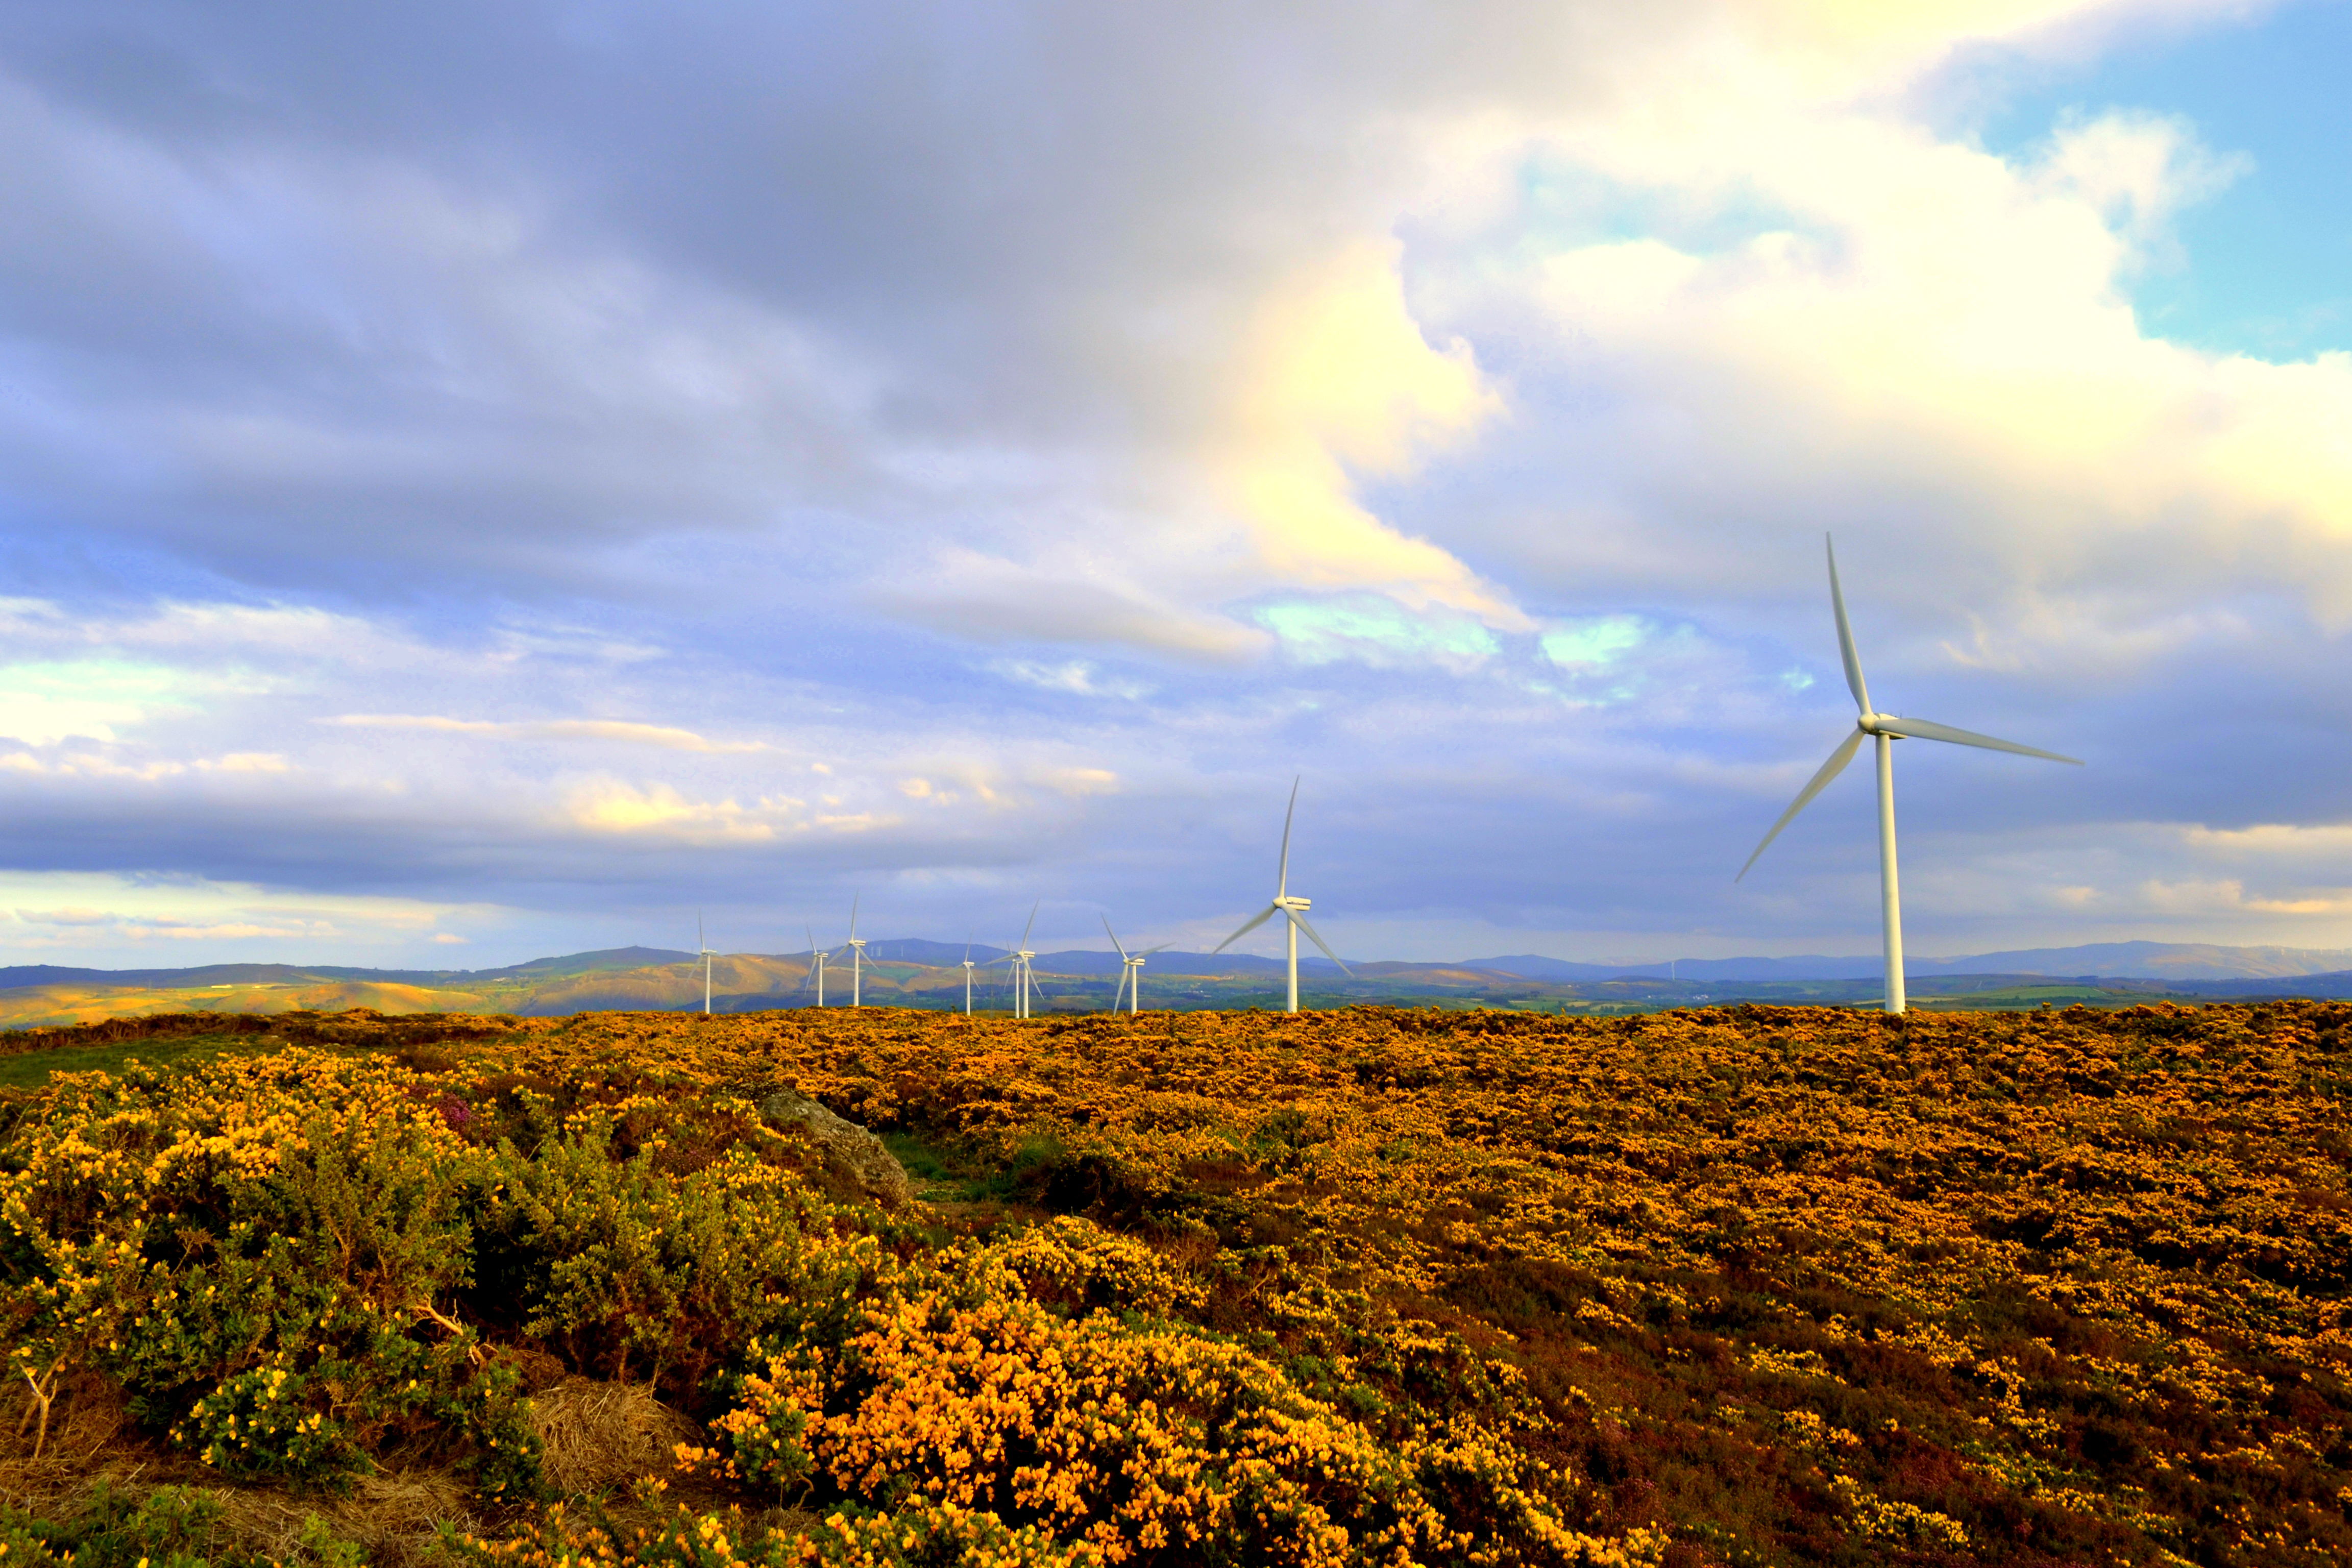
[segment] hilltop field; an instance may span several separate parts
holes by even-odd
[[[159,1568],[208,1563],[1030,1564],[2314,1564],[2352,1562],[2352,1006],[2296,1003],[1884,1016],[1755,1005],[1592,1019],[1430,1008],[974,1020],[905,1009],[742,1014],[171,1016],[1,1035],[0,1329],[10,1389],[0,1416],[0,1563]],[[894,1162],[802,1097],[881,1134]]]

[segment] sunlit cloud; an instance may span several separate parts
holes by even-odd
[[[755,843],[772,841],[781,834],[820,826],[859,832],[875,824],[866,816],[808,815],[806,802],[787,797],[769,797],[745,805],[733,799],[693,800],[667,783],[638,786],[607,779],[575,789],[564,807],[563,820],[569,825],[594,833],[623,837],[654,837],[699,844]]]
[[[1265,300],[1239,374],[1231,448],[1223,460],[1233,502],[1251,523],[1260,555],[1278,580],[1309,589],[1378,589],[1413,607],[1449,607],[1499,626],[1523,630],[1526,616],[1451,554],[1376,519],[1354,493],[1358,476],[1400,479],[1414,472],[1427,455],[1464,441],[1503,404],[1480,375],[1467,342],[1432,346],[1407,306],[1393,248],[1370,246],[1335,258],[1324,273],[1279,289]]]
[[[499,920],[499,912],[483,908],[377,896],[307,895],[248,884],[189,878],[130,878],[106,873],[37,873],[0,871],[0,928],[9,947],[41,952],[72,952],[97,943],[199,948],[207,943],[233,944],[260,939],[323,947],[367,949],[414,941],[455,918]],[[204,962],[198,956],[173,956],[164,963]]]
[[[685,729],[631,721],[595,720],[561,720],[503,721],[467,720],[437,715],[390,714],[341,714],[320,719],[317,722],[349,728],[426,731],[503,740],[570,739],[603,741],[674,750],[708,752],[745,752],[769,750],[765,743],[751,742],[719,742]]]
[[[131,727],[162,710],[191,710],[201,707],[199,680],[170,666],[126,661],[86,660],[65,663],[26,663],[0,668],[0,736],[43,747],[70,738],[112,742],[121,728]]]

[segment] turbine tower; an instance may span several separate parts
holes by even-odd
[[[824,982],[825,968],[832,955],[818,947],[814,939],[813,927],[807,928],[810,940],[810,966],[804,973],[801,987],[806,987],[814,978],[815,990],[815,1005],[821,1008],[824,1005]]]
[[[968,937],[967,950],[961,962],[966,980],[965,1013],[968,1017],[972,1015],[972,986],[975,966],[970,956],[973,942]]]
[[[1030,995],[1034,987],[1030,962],[1036,954],[1026,946],[1038,910],[1043,900],[1034,904],[1019,942],[1014,950],[990,963],[1007,963],[1013,966],[1007,973],[1015,992],[1014,1017],[1024,1019],[1031,1016]]]
[[[1875,742],[1885,975],[1885,1012],[1897,1015],[1906,1012],[1891,760],[1892,742],[1898,738],[1922,738],[1993,750],[2078,765],[2081,760],[1930,721],[1874,712],[1850,628],[1835,564],[1833,543],[1825,537],[1832,605],[1846,682],[1859,711],[1855,729],[1832,753],[1766,835],[1734,881],[1742,879],[1773,840],[1822,790],[1848,765],[1865,735]]]
[[[1295,778],[1283,835],[1276,894],[1269,905],[1212,951],[1219,952],[1278,913],[1286,916],[1288,984],[1286,1012],[1298,1012],[1298,933],[1302,931],[1348,975],[1353,974],[1305,919],[1304,912],[1312,906],[1309,899],[1287,895],[1286,887],[1288,846],[1299,781]]]
[[[1118,1010],[1122,991],[1129,996],[1130,1016],[1134,1016],[1139,1006],[1139,985],[1140,971],[1149,957],[1171,944],[1164,942],[1130,955],[1119,942],[1105,916],[1104,921],[1105,927],[1122,960],[1123,967],[1118,988],[1115,989],[1111,1011],[1114,1015]]]
[[[703,961],[705,971],[705,995],[703,1011],[706,1016],[711,1014],[711,962],[714,952],[707,947],[702,912],[698,910],[698,954]]]
[[[853,952],[853,1008],[862,1007],[862,962],[866,942],[856,936],[856,925],[858,897],[854,894],[852,920],[846,945]]]

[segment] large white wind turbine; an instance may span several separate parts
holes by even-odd
[[[1112,1013],[1117,1013],[1122,991],[1129,996],[1130,1016],[1134,1016],[1139,1008],[1139,986],[1140,970],[1150,956],[1172,944],[1164,942],[1129,955],[1104,916],[1105,927],[1122,960],[1123,967],[1118,988],[1115,988]]]
[[[970,957],[973,941],[968,936],[967,949],[961,964],[965,971],[966,982],[965,1013],[969,1017],[972,1012],[972,986],[975,965]]]
[[[711,1013],[711,960],[715,952],[707,947],[702,912],[698,910],[698,955],[703,959],[705,973],[705,1000],[703,1011],[707,1016]]]
[[[2079,765],[2081,760],[1929,721],[1879,713],[1873,709],[1852,635],[1835,564],[1833,542],[1828,543],[1827,559],[1834,616],[1846,680],[1859,711],[1855,731],[1836,749],[1763,838],[1735,881],[1743,877],[1778,835],[1850,763],[1865,735],[1875,741],[1885,965],[1885,1011],[1895,1015],[1906,1011],[1901,930],[1891,759],[1892,741],[1900,738],[1931,739]]]
[[[1286,894],[1287,851],[1299,781],[1295,778],[1283,835],[1276,895],[1266,908],[1219,944],[1212,952],[1219,952],[1278,913],[1286,918],[1288,993],[1286,1011],[1298,1012],[1298,933],[1302,931],[1350,978],[1353,974],[1304,918],[1304,911],[1312,907],[1310,900]]]

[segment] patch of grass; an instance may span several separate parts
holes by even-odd
[[[130,1059],[158,1067],[191,1067],[226,1055],[256,1055],[284,1048],[285,1041],[268,1036],[226,1035],[131,1039],[0,1056],[0,1089],[36,1089],[47,1086],[53,1073],[75,1073],[100,1070],[119,1073]]]
[[[2146,994],[2077,984],[2062,984],[2046,985],[2026,985],[1942,995],[1914,996],[1909,999],[1911,1006],[1937,1011],[1965,1012],[2032,1010],[2039,1007],[2080,1005],[2105,1008],[2126,1007],[2147,1001]]]

